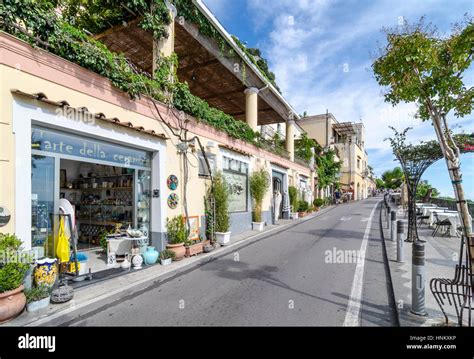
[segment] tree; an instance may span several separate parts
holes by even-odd
[[[375,179],[377,189],[384,189],[386,188],[386,184],[385,183],[382,179],[378,178],[376,178],[376,181]]]
[[[402,102],[410,102],[418,104],[418,117],[424,121],[431,120],[448,169],[462,221],[464,234],[468,237],[472,231],[472,226],[465,197],[460,166],[460,150],[452,137],[452,132],[448,126],[447,115],[452,111],[455,117],[462,117],[471,113],[473,109],[474,87],[467,88],[463,81],[463,74],[472,63],[474,50],[473,44],[474,34],[474,24],[472,18],[466,17],[465,22],[454,26],[452,33],[449,37],[441,37],[435,28],[429,25],[425,25],[423,17],[414,27],[407,24],[400,29],[387,29],[386,34],[388,43],[372,66],[377,82],[387,90],[384,95],[385,101],[390,103],[394,106]]]
[[[322,189],[327,187],[338,182],[337,176],[340,171],[341,166],[341,162],[335,162],[335,152],[332,150],[328,150],[328,151],[316,157],[316,169],[318,176],[318,188]]]
[[[391,189],[395,189],[400,187],[403,183],[404,179],[404,175],[402,169],[399,167],[397,167],[392,170],[388,170],[383,173],[382,175],[382,179],[385,185],[385,188]]]
[[[313,153],[312,149],[318,144],[312,139],[308,138],[307,134],[303,133],[299,139],[295,141],[295,155],[307,161],[310,161],[313,156]]]
[[[417,199],[421,199],[425,198],[429,193],[431,197],[438,197],[440,193],[437,189],[432,186],[427,180],[422,180],[418,185],[417,191],[416,194]]]

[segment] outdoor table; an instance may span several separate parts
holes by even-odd
[[[429,207],[423,207],[422,211],[423,215],[424,216],[428,216],[429,214],[428,210],[436,210],[441,211],[446,210],[449,208],[447,207],[442,207],[433,206]]]
[[[451,223],[450,230],[450,236],[454,236],[453,237],[457,235],[457,227],[461,225],[461,221],[458,213],[443,212],[439,211],[435,211],[430,214],[430,223],[434,224],[434,213],[436,212],[439,220],[442,221],[447,219]],[[432,216],[433,217],[433,223],[432,221]]]
[[[426,211],[426,215],[429,216],[429,225],[432,227],[435,221],[435,217],[434,213],[438,213],[438,217],[440,213],[452,213],[456,214],[458,213],[457,211],[453,211],[437,208],[428,208]]]
[[[139,245],[143,243],[148,241],[148,237],[144,236],[145,237],[123,237],[111,238],[107,238],[107,255],[113,251],[116,255],[123,255],[131,252],[131,249],[135,243],[135,245]]]

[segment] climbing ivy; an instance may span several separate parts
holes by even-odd
[[[38,0],[4,0],[0,5],[0,19],[4,19],[1,25],[4,30],[13,35],[30,42],[33,46],[40,46],[55,54],[109,79],[114,86],[129,94],[134,99],[146,94],[161,102],[171,101],[165,94],[171,93],[173,104],[177,109],[181,110],[214,127],[225,132],[232,137],[255,143],[256,134],[246,123],[239,121],[217,109],[210,107],[208,103],[192,94],[187,84],[178,82],[176,77],[177,59],[176,54],[158,59],[158,65],[154,80],[135,70],[123,55],[111,52],[105,45],[92,39],[83,31],[67,23],[58,17],[54,11],[55,4],[51,2]],[[20,31],[18,24],[23,24]]]
[[[125,24],[137,18],[140,19],[138,25],[143,29],[152,32],[155,39],[168,38],[167,26],[172,21],[168,10],[163,0],[61,0],[57,1],[42,1],[52,3],[56,6],[61,6],[63,19],[78,28],[86,30],[94,34],[98,34],[113,26],[118,25]]]

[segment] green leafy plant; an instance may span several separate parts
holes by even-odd
[[[26,274],[30,267],[29,263],[11,262],[3,265],[0,269],[0,293],[8,291],[13,290],[21,286],[24,280]]]
[[[250,192],[252,197],[254,201],[254,209],[252,214],[254,222],[262,222],[262,201],[270,186],[270,182],[269,175],[265,168],[260,169],[255,171],[250,175],[249,182]]]
[[[179,244],[187,242],[187,233],[185,221],[183,215],[178,215],[171,218],[167,218],[166,222],[167,238],[169,244]]]
[[[310,161],[312,159],[313,155],[312,149],[318,144],[312,139],[308,138],[307,134],[303,133],[299,139],[295,141],[295,155],[306,161]]]
[[[38,286],[23,290],[27,300],[27,303],[31,303],[49,297],[51,293],[51,288],[47,286],[43,285],[39,285],[41,286]]]
[[[106,229],[102,229],[99,234],[99,244],[104,251],[108,250],[107,249],[107,235],[113,234],[115,230],[111,230],[107,231]]]
[[[335,161],[335,153],[333,150],[329,150],[321,153],[315,158],[316,165],[316,169],[318,176],[318,187],[322,189],[334,184],[338,182],[337,175],[339,174],[341,167],[341,161]]]
[[[0,253],[2,252],[11,251],[15,251],[20,250],[22,243],[22,241],[14,234],[8,234],[0,233]]]
[[[170,250],[166,249],[160,252],[160,260],[173,259],[174,259],[176,255],[175,252],[174,252]]]
[[[298,212],[307,212],[309,208],[309,203],[303,200],[302,200],[298,202]]]
[[[214,177],[213,186],[213,193],[215,204],[215,232],[228,232],[230,225],[230,219],[228,211],[229,191],[227,185],[223,176],[222,172],[218,172]]]
[[[314,206],[319,208],[320,207],[321,207],[326,204],[324,203],[326,202],[325,199],[320,198],[316,198],[315,200],[314,198],[313,204]]]
[[[293,186],[289,186],[288,190],[289,194],[290,204],[293,208],[293,211],[296,212],[298,208],[298,192],[297,188]]]

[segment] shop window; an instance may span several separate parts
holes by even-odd
[[[202,152],[199,152],[198,155],[199,167],[199,171],[198,173],[200,177],[204,177],[207,178],[210,176],[209,169],[206,163],[204,156]],[[207,152],[205,153],[212,171],[214,171],[215,167],[215,160],[216,156],[213,154]]]
[[[229,188],[229,212],[246,212],[248,209],[248,164],[244,162],[223,156],[223,173],[227,184]]]

